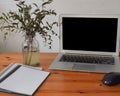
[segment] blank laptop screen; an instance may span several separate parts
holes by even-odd
[[[78,50],[89,51],[106,52],[115,52],[116,50],[117,34],[117,30],[118,18],[101,18],[81,17],[62,17],[62,28],[63,48],[65,50]]]

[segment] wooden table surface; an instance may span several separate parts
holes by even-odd
[[[34,96],[120,96],[120,85],[118,85],[110,87],[103,85],[101,81],[104,75],[103,73],[99,73],[81,72],[64,71],[56,70],[52,70],[48,69],[50,65],[57,55],[57,53],[41,53],[40,56],[40,62],[42,63],[39,65],[43,67],[45,71],[47,71],[51,72],[50,76],[46,79],[44,83],[39,87]],[[22,54],[20,53],[0,53],[0,71],[4,68],[9,64],[13,62],[15,62],[22,63],[23,59],[22,58]],[[20,95],[13,94],[9,94],[1,92],[0,91],[0,96],[18,96]]]

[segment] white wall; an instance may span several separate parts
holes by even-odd
[[[58,20],[59,13],[60,14],[64,14],[62,13],[68,14],[66,13],[75,14],[120,14],[120,0],[54,0],[54,2],[52,3],[50,7],[56,11],[58,15],[57,16],[57,17],[53,19]],[[3,39],[0,33],[0,52],[7,52],[7,51],[11,52],[15,51],[13,52],[20,52],[21,50],[21,42],[22,42],[24,38],[19,34],[13,34],[13,32],[5,42],[1,39]],[[47,49],[49,48],[44,45],[40,37],[38,35],[37,38],[39,40],[40,46],[40,51],[43,52],[58,52],[59,50],[59,40],[58,38],[54,38],[54,43],[53,41],[52,49]],[[13,0],[1,0],[0,5],[0,13],[4,12],[11,9],[11,10],[15,10],[16,8],[15,9],[15,4]],[[27,0],[25,1],[33,2],[33,1],[38,3],[42,0]],[[58,32],[59,32],[59,28],[56,28],[55,31]]]

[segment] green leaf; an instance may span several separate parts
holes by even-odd
[[[13,0],[16,1],[20,1],[18,0]]]
[[[53,27],[54,25],[58,26],[58,22],[53,22],[52,25]]]
[[[21,0],[19,1],[19,5],[24,5],[25,1],[21,1]]]
[[[48,1],[43,3],[42,6],[44,6],[51,3],[53,0],[48,0]]]
[[[38,8],[38,5],[35,3],[32,4]]]
[[[2,17],[0,17],[0,19],[5,19]]]
[[[4,13],[1,14],[6,18],[4,19],[8,19],[8,16]]]

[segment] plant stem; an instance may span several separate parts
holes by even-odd
[[[27,62],[28,65],[30,65],[32,57],[32,45],[28,51]]]

